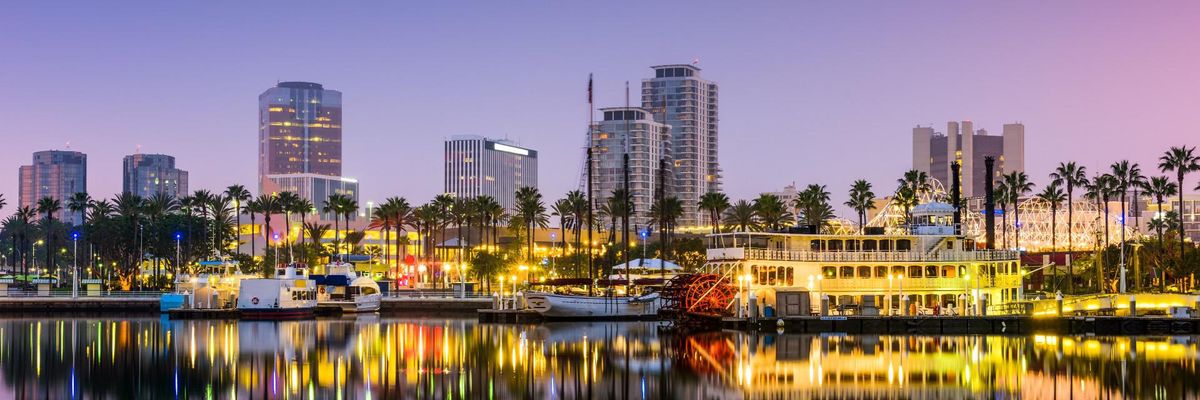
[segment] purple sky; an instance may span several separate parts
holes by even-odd
[[[720,149],[727,193],[738,199],[793,183],[826,183],[840,204],[852,179],[869,178],[881,194],[893,190],[895,179],[910,166],[910,131],[915,124],[932,124],[942,131],[948,119],[968,119],[998,135],[1003,122],[1023,121],[1027,129],[1027,170],[1040,185],[1057,162],[1073,158],[1094,169],[1126,157],[1154,173],[1155,158],[1170,145],[1197,145],[1197,95],[1200,91],[1200,3],[1055,2],[828,2],[747,7],[735,2],[484,2],[452,5],[440,2],[348,6],[331,2],[215,2],[7,4],[0,18],[0,190],[10,202],[0,216],[16,207],[18,166],[29,162],[33,151],[69,147],[89,154],[89,191],[104,198],[120,190],[120,159],[141,144],[143,152],[172,154],[191,175],[191,189],[219,189],[236,182],[256,188],[256,96],[279,80],[310,80],[344,92],[344,171],[361,180],[362,202],[399,194],[421,203],[442,190],[441,140],[456,133],[508,137],[540,151],[540,188],[552,199],[575,187],[586,118],[585,86],[588,73],[596,73],[597,107],[622,105],[624,80],[637,85],[654,64],[699,61],[705,77],[720,83]]]

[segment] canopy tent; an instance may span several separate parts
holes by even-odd
[[[629,260],[629,268],[636,269],[646,269],[657,270],[661,268],[665,270],[677,271],[681,271],[682,267],[674,263],[657,259],[646,259],[641,258],[637,259]],[[623,270],[627,269],[626,264],[622,263],[612,267],[613,270]]]

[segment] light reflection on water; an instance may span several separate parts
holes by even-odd
[[[361,316],[300,322],[174,321],[157,318],[0,319],[0,398],[346,398],[497,398],[570,399],[647,398],[981,398],[1198,398],[1198,337],[912,336],[875,336],[752,335],[728,332],[660,337],[652,323],[562,323],[528,326],[478,324],[472,319],[425,319]]]

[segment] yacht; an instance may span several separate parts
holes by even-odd
[[[301,266],[290,264],[276,269],[275,277],[263,279],[244,279],[240,281],[237,307],[243,318],[254,319],[258,318],[271,319],[301,318],[313,316],[317,303],[317,295],[315,282],[309,278],[306,269]]]
[[[195,274],[181,273],[176,276],[174,291],[162,295],[160,299],[160,312],[166,312],[172,309],[184,308],[199,309],[212,309],[233,308],[237,297],[241,279],[253,279],[256,276],[240,273],[237,262],[226,260],[200,261],[201,272]]]
[[[746,309],[754,298],[760,311],[769,306],[784,315],[806,315],[817,312],[823,299],[827,299],[830,314],[905,315],[954,314],[975,313],[981,306],[993,313],[1006,312],[1007,306],[1020,306],[1021,267],[1018,251],[986,249],[972,237],[961,234],[953,222],[954,207],[946,203],[932,202],[914,206],[910,211],[912,224],[888,232],[878,228],[863,234],[839,234],[763,232],[740,232],[709,235],[706,262],[700,272],[720,276],[728,285],[738,287],[737,309]]]
[[[529,292],[524,295],[526,303],[530,309],[540,314],[547,319],[556,320],[584,319],[589,320],[642,319],[656,319],[663,303],[662,299],[657,292],[647,294],[639,296],[591,296],[569,295],[540,292]]]
[[[382,298],[380,287],[372,278],[357,275],[353,264],[342,262],[335,262],[326,266],[326,275],[311,275],[317,287],[317,302],[319,306],[332,306],[337,307],[344,313],[375,312],[380,309]]]

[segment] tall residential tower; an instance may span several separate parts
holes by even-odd
[[[624,155],[629,153],[629,187],[631,194],[632,212],[630,216],[631,227],[644,228],[649,222],[649,210],[657,198],[656,193],[660,185],[670,188],[674,177],[669,166],[664,172],[660,167],[660,159],[670,164],[672,160],[670,154],[672,136],[670,126],[656,121],[648,110],[634,107],[601,108],[603,119],[593,126],[590,145],[593,150],[593,192],[596,208],[606,203],[615,190],[624,188]],[[677,195],[674,190],[667,190],[666,196]]]
[[[19,167],[19,206],[36,208],[38,200],[45,197],[57,199],[62,203],[63,209],[54,216],[68,225],[76,225],[82,223],[82,216],[66,209],[66,202],[76,193],[87,192],[87,157],[83,152],[51,150],[33,153],[33,164]]]
[[[679,226],[697,226],[705,221],[698,207],[700,195],[721,190],[721,171],[718,160],[718,84],[700,78],[700,68],[691,64],[654,65],[655,77],[642,82],[642,108],[652,114],[654,120],[670,126],[671,142],[672,169],[675,177],[670,194],[682,200],[684,212],[679,222]]]

